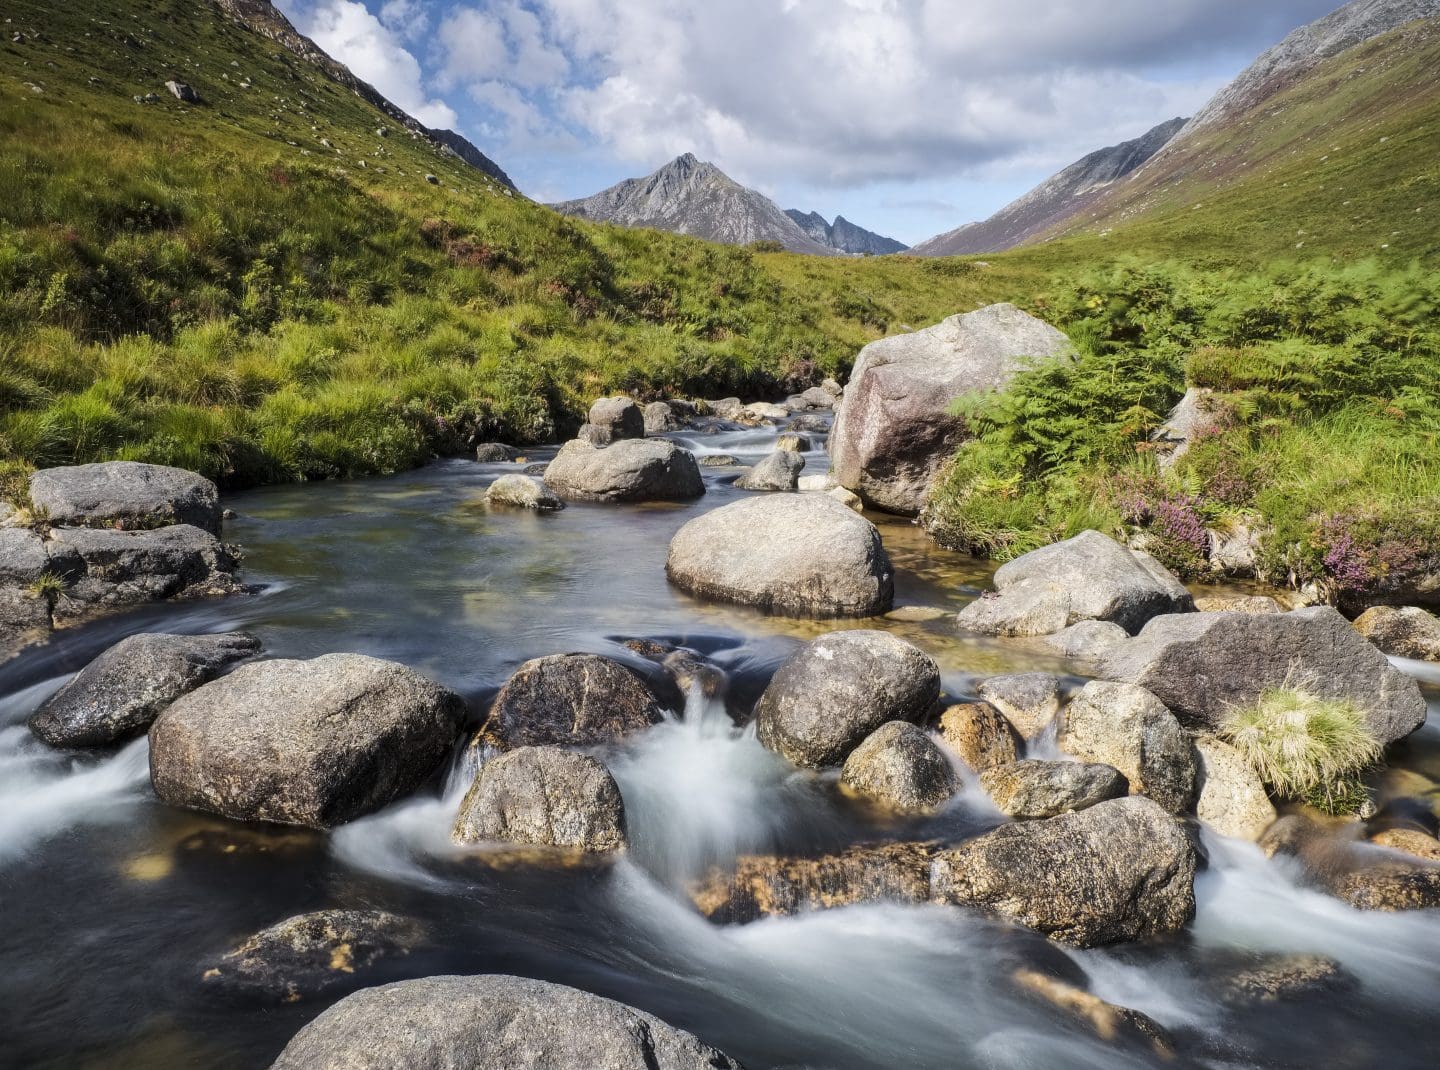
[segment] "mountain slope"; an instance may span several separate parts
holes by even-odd
[[[906,247],[903,243],[863,228],[837,215],[833,223],[829,223],[817,212],[806,213],[795,209],[788,209],[784,212],[814,240],[838,251],[853,255],[886,255],[905,251]]]
[[[1141,137],[1091,153],[1063,170],[984,221],[966,225],[917,244],[910,252],[920,256],[941,256],[998,252],[1019,246],[1046,229],[1052,228],[1084,209],[1114,183],[1135,171],[1155,155],[1187,124],[1183,118],[1175,118],[1153,128]]]
[[[551,205],[554,209],[566,215],[597,221],[670,231],[733,245],[745,245],[759,241],[777,242],[786,250],[817,255],[833,255],[836,251],[812,238],[765,196],[736,182],[713,165],[687,152],[646,177],[629,179],[589,197]]]

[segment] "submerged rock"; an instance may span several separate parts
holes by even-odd
[[[103,611],[163,600],[214,597],[244,590],[233,574],[239,563],[233,551],[210,533],[191,525],[176,525],[149,530],[125,531],[107,529],[53,528],[47,543],[51,572],[65,580],[65,588],[55,602],[54,615],[57,623],[76,621]]]
[[[1011,724],[1001,713],[987,702],[951,705],[943,711],[940,720],[941,737],[972,770],[982,772],[993,767],[1012,763],[1017,760],[1021,747],[1021,740]]]
[[[1367,610],[1355,620],[1354,627],[1386,655],[1440,663],[1440,619],[1423,609],[1416,607],[1402,607],[1376,606]]]
[[[255,637],[242,633],[194,636],[144,633],[133,635],[107,649],[37,709],[28,722],[32,733],[53,746],[87,747],[113,744],[143,733],[163,710],[180,697],[211,680],[231,665],[260,652],[260,643]]]
[[[622,850],[626,842],[624,806],[618,786],[606,767],[593,757],[555,747],[522,747],[486,761],[462,803],[451,837],[463,845],[497,841],[574,849],[591,853]]]
[[[935,810],[955,794],[960,783],[947,758],[924,730],[911,723],[892,721],[880,726],[854,749],[844,763],[840,784],[855,794],[902,813],[925,813]]]
[[[1208,596],[1195,599],[1195,605],[1198,612],[1232,612],[1256,614],[1274,614],[1286,612],[1285,608],[1272,597],[1261,595],[1236,595],[1232,596]]]
[[[1011,974],[1011,978],[1021,989],[1086,1024],[1097,1038],[1104,1042],[1146,1051],[1164,1060],[1174,1058],[1174,1044],[1166,1031],[1150,1017],[1136,1010],[1107,1002],[1082,988],[1041,971],[1022,967]]]
[[[753,497],[712,510],[686,523],[671,541],[666,568],[670,582],[696,597],[753,606],[768,612],[811,617],[869,616],[886,611],[893,603],[894,571],[876,527],[843,505],[823,495],[794,495]]]
[[[365,989],[341,1000],[304,1027],[288,1044],[270,1070],[579,1070],[740,1070],[738,1065],[723,1054],[657,1018],[624,1005],[565,986],[504,975],[430,977]]]
[[[1188,612],[1194,608],[1191,595],[1179,581],[1148,555],[1128,548],[1093,530],[1035,550],[1001,566],[994,575],[995,594],[978,599],[962,610],[957,621],[962,629],[990,635],[1017,636],[1052,634],[1083,620],[1110,620],[1133,634],[1155,616]]]
[[[1239,959],[1221,983],[1221,998],[1231,1006],[1276,1003],[1344,992],[1358,987],[1358,982],[1334,960],[1324,956],[1307,954],[1235,956]]]
[[[561,498],[585,501],[623,502],[688,500],[704,495],[705,489],[693,454],[664,439],[626,439],[601,449],[579,439],[565,444],[550,463],[544,478],[546,485]]]
[[[1032,760],[991,767],[981,774],[980,783],[1003,814],[1017,818],[1047,818],[1071,811],[1078,811],[1126,794],[1127,784],[1124,776],[1112,766],[1096,763]]]
[[[1093,947],[1167,934],[1181,930],[1193,916],[1196,854],[1181,825],[1154,802],[1136,796],[1102,802],[1085,810],[1048,819],[1007,824],[987,834],[937,854],[932,867],[932,898],[939,902],[979,907],[1039,931],[1055,940],[1079,947]]]
[[[1406,736],[1425,722],[1426,707],[1416,681],[1395,668],[1333,608],[1311,607],[1280,614],[1201,613],[1158,617],[1138,636],[1114,648],[1102,662],[1105,676],[1144,686],[1185,723],[1206,730],[1219,730],[1232,710],[1253,705],[1265,689],[1298,686],[1323,697],[1349,698],[1365,711],[1367,724],[1383,744]]]
[[[1262,781],[1242,755],[1227,743],[1213,736],[1203,735],[1195,738],[1198,794],[1195,813],[1201,821],[1222,835],[1250,841],[1257,841],[1276,819],[1277,814]]]
[[[932,327],[871,342],[860,353],[838,409],[829,446],[838,483],[857,493],[869,506],[905,515],[918,514],[938,473],[967,434],[965,422],[950,411],[956,398],[972,392],[1000,390],[1028,358],[1053,356],[1070,348],[1065,335],[1009,304],[998,304],[964,315],[953,316]]]
[[[330,654],[309,661],[276,660],[251,663],[180,698],[159,716],[149,731],[151,781],[162,802],[236,819],[327,828],[371,812],[419,786],[434,771],[456,737],[463,710],[461,699],[402,665],[355,654]]]
[[[797,452],[780,448],[771,453],[736,481],[734,485],[740,489],[755,491],[796,492],[799,474],[805,467],[805,459]]]
[[[989,677],[978,685],[979,696],[1000,712],[1023,738],[1030,739],[1040,735],[1060,712],[1063,687],[1061,679],[1051,674],[1036,672]]]
[[[492,506],[519,508],[541,511],[556,511],[564,508],[564,502],[548,490],[541,480],[522,474],[507,474],[496,479],[486,491],[486,502]]]
[[[210,964],[201,975],[205,986],[231,994],[272,1002],[291,1003],[309,999],[336,988],[364,984],[364,975],[388,959],[406,956],[426,939],[425,927],[413,920],[385,912],[331,909],[291,917],[257,933]]]
[[[126,461],[113,461],[39,470],[30,477],[30,496],[33,510],[50,524],[65,526],[150,528],[174,524],[190,525],[218,535],[221,521],[216,484],[195,473],[180,468]]]
[[[596,654],[565,654],[534,659],[521,665],[495,697],[480,734],[487,743],[503,748],[550,745],[590,746],[617,741],[663,720],[663,714],[651,691],[637,674],[620,663]]]
[[[1063,726],[1056,742],[1062,751],[1085,761],[1106,763],[1118,769],[1126,778],[1132,791],[1152,798],[1172,814],[1189,812],[1196,796],[1196,763],[1190,739],[1174,716],[1154,695],[1139,686],[1094,680],[1081,690],[1065,711]]]
[[[938,700],[940,688],[939,668],[922,650],[885,632],[866,630],[832,632],[807,644],[790,657],[775,674],[755,709],[759,742],[797,765],[817,768],[841,764],[865,738],[888,721],[919,722],[925,718]]]

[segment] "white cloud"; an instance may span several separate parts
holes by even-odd
[[[302,33],[310,37],[328,53],[406,112],[431,127],[452,128],[458,125],[458,116],[447,103],[429,94],[424,85],[419,61],[397,39],[396,34],[357,0],[279,0],[278,5]],[[407,4],[387,5],[396,19],[403,18]],[[410,12],[410,18],[424,17],[424,11]]]

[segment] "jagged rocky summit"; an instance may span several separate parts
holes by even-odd
[[[837,214],[832,224],[817,212],[802,212],[796,209],[788,209],[784,212],[810,237],[821,244],[850,255],[886,255],[905,251],[906,245],[896,240],[876,233],[859,226]]]

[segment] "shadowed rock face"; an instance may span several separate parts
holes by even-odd
[[[457,736],[463,701],[402,665],[354,654],[333,654],[307,661],[277,660],[252,663],[181,698],[161,714],[150,730],[151,781],[158,797],[166,803],[237,819],[327,828],[361,816],[416,788],[437,766]]]
[[[453,832],[455,843],[472,844],[497,841],[599,852],[614,851],[625,847],[625,815],[619,788],[608,770],[594,757],[553,747],[523,747],[491,759],[484,765],[462,803]]]
[[[638,675],[619,663],[597,655],[574,654],[550,656],[529,661],[520,666],[494,699],[480,735],[486,743],[504,748],[558,744],[581,747],[614,742],[664,719],[654,695]]]
[[[1367,725],[1384,744],[1406,736],[1426,721],[1426,706],[1416,681],[1398,670],[1333,608],[1313,607],[1281,614],[1201,613],[1155,617],[1138,636],[1114,647],[1101,662],[1106,677],[1138,684],[1151,692],[1184,723],[1198,728],[1219,729],[1232,709],[1253,704],[1264,689],[1295,684],[1322,696],[1350,698],[1366,712]]]
[[[559,1070],[742,1070],[727,1056],[657,1018],[615,1002],[560,985],[501,975],[430,977],[362,990],[337,1003],[296,1034],[271,1068],[275,1070]]]
[[[876,527],[844,505],[824,495],[783,495],[751,498],[727,505],[687,522],[671,540],[666,568],[670,582],[696,597],[753,606],[772,613],[819,618],[874,615],[888,610],[893,602],[893,569]]]
[[[902,515],[918,514],[939,471],[967,435],[964,421],[950,412],[953,401],[965,394],[1002,389],[1028,358],[1049,358],[1069,349],[1068,339],[1059,331],[1009,304],[998,304],[967,314],[954,316],[932,327],[871,342],[859,354],[839,407],[829,443],[833,471],[839,484],[857,493],[870,506]]]

